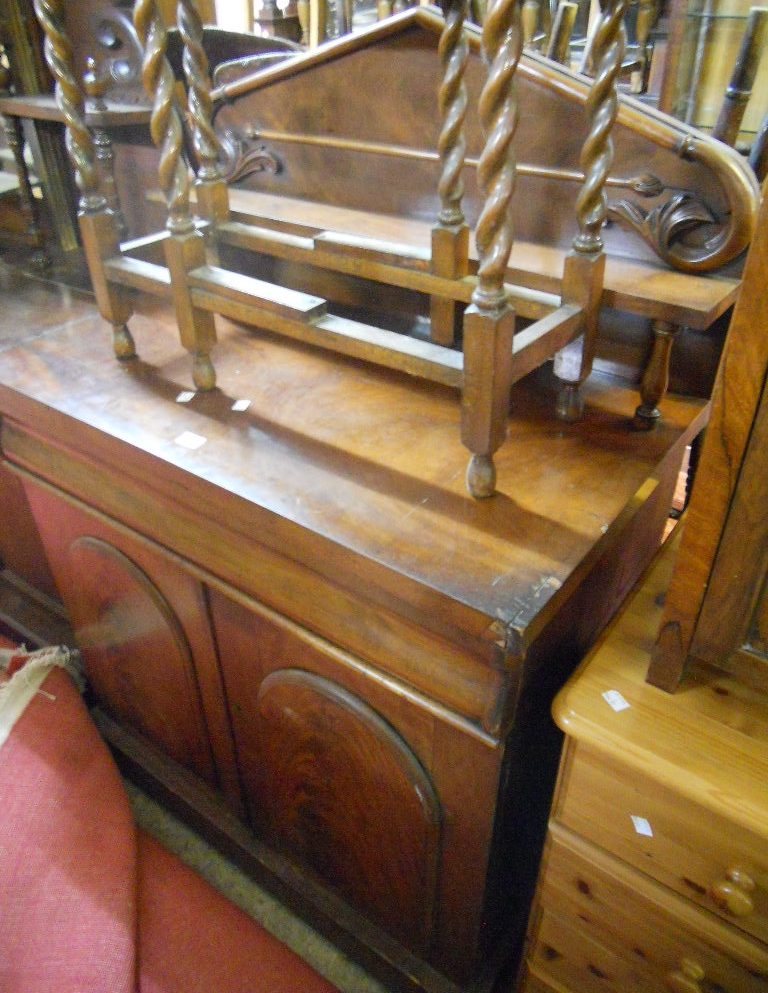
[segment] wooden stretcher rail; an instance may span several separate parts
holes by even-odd
[[[408,246],[397,246],[391,256],[384,250],[385,243],[322,231],[312,238],[231,221],[216,226],[216,237],[224,243],[285,260],[299,262],[428,294],[439,294],[458,302],[469,303],[477,283],[476,276],[467,276],[459,280],[438,276],[423,269],[420,255],[415,248],[408,252]],[[520,317],[536,320],[552,312],[560,303],[559,296],[521,286],[508,284],[506,290]],[[415,256],[417,268],[410,263]],[[390,262],[381,261],[390,257]]]
[[[293,339],[350,357],[359,359],[455,388],[461,388],[463,362],[461,353],[425,342],[418,341],[396,333],[327,313],[308,320],[274,309],[271,303],[262,304],[255,295],[238,299],[220,293],[218,287],[204,288],[200,285],[192,285],[191,298],[195,307]]]
[[[170,274],[167,268],[156,264],[123,256],[118,256],[105,260],[104,269],[108,278],[117,284],[135,289],[143,292],[170,298],[171,294],[171,281]]]

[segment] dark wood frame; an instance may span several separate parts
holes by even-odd
[[[768,257],[768,200],[764,186],[760,222],[747,260],[741,292],[737,302],[713,394],[711,420],[705,438],[682,541],[648,675],[648,681],[671,692],[678,688],[690,660],[699,659],[741,675],[746,680],[768,690],[768,667],[759,650],[749,647],[751,622],[765,591],[768,489],[765,468],[765,436],[768,429],[768,337],[768,300],[764,288]]]

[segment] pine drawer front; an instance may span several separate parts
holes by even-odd
[[[562,828],[553,826],[540,887],[540,918],[535,944],[529,954],[529,969],[555,988],[562,987],[575,993],[656,993],[668,990],[677,993],[764,993],[768,987],[768,950],[745,936]]]
[[[766,840],[618,763],[613,763],[609,757],[579,744],[571,752],[572,757],[555,816],[564,825],[745,932],[768,943],[768,844]]]

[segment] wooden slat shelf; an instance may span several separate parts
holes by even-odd
[[[0,114],[20,118],[64,123],[64,117],[53,95],[41,94],[26,96],[0,96]],[[107,128],[126,127],[149,123],[151,109],[147,106],[108,102],[105,110],[86,109],[86,121],[90,126]]]
[[[275,232],[290,233],[307,241],[283,241],[285,252],[309,248],[316,237],[330,231],[343,235],[358,236],[361,230],[373,241],[393,244],[406,247],[418,254],[430,244],[431,223],[417,219],[396,217],[251,191],[230,189],[232,222],[225,227],[225,239],[236,244],[237,232],[245,233],[233,224],[268,228]],[[739,284],[737,279],[724,276],[693,275],[669,270],[664,266],[612,256],[607,260],[603,305],[649,317],[669,320],[703,331],[734,302]],[[537,245],[517,240],[513,247],[508,270],[508,281],[554,296],[560,292],[566,250]],[[264,234],[263,249],[279,255],[281,249],[278,237],[273,241]],[[470,238],[470,259],[477,264],[476,246]],[[541,317],[543,312],[526,313],[519,307],[520,316]],[[312,258],[313,264],[321,264],[322,253],[316,252]],[[255,234],[248,247],[257,248]],[[465,302],[472,296],[469,284]],[[397,273],[387,275],[397,280]]]

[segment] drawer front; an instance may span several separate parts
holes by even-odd
[[[657,993],[665,989],[677,993],[764,993],[768,987],[768,952],[736,930],[721,923],[640,874],[564,830],[553,829],[539,893],[541,902],[538,926],[528,962],[530,970],[554,986],[582,993]]]
[[[556,817],[561,823],[747,933],[768,943],[768,843],[652,781],[579,744],[575,749]]]

